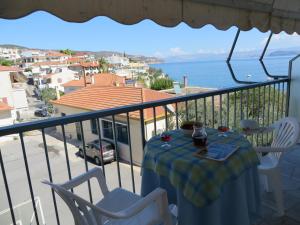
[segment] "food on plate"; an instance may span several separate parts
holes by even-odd
[[[161,137],[161,141],[167,142],[171,140],[171,135],[167,134],[162,134]]]
[[[225,132],[229,131],[229,128],[225,126],[219,126],[218,129],[219,132]]]

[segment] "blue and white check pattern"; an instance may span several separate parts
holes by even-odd
[[[145,148],[145,154],[143,164],[143,168],[152,170],[161,176],[168,177],[172,185],[182,191],[185,197],[198,207],[202,207],[216,200],[220,195],[224,184],[231,179],[235,179],[244,171],[252,166],[256,166],[259,162],[258,158],[249,141],[241,135],[237,133],[230,133],[229,131],[227,137],[218,136],[218,132],[214,129],[207,129],[208,137],[208,143],[226,143],[239,146],[239,150],[223,162],[216,162],[212,160],[198,158],[193,155],[199,149],[193,145],[191,137],[184,136],[180,131],[171,131],[170,133],[172,138],[170,142],[171,147],[167,149],[160,147],[163,143],[158,135],[149,140]]]

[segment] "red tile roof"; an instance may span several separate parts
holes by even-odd
[[[0,64],[0,72],[6,71],[13,72],[17,72],[22,71],[18,68],[13,66],[1,66]]]
[[[63,62],[57,61],[46,61],[42,62],[38,62],[31,65],[34,66],[49,66],[53,65],[54,66],[61,65],[65,65],[68,63],[65,61],[61,61]]]
[[[94,62],[81,62],[80,65],[81,66],[85,68],[94,67],[98,67],[99,65],[97,61],[92,61]]]
[[[0,101],[0,111],[6,111],[14,109],[13,108],[9,106],[9,105],[5,103]]]
[[[76,63],[80,63],[84,61],[84,59],[83,58],[75,57],[70,57],[72,58],[68,58],[67,61],[67,62],[71,64]]]
[[[149,89],[144,88],[128,87],[110,87],[90,86],[73,92],[62,96],[59,100],[52,101],[53,104],[61,105],[93,111],[94,110],[100,110],[141,103],[157,100],[164,99],[172,97],[172,95],[165,93],[156,91]],[[153,119],[153,109],[152,108],[144,110],[144,117],[147,121]],[[156,107],[156,116],[159,117],[164,115],[164,111],[163,107]],[[140,116],[138,111],[130,113],[130,118],[139,118]]]
[[[101,86],[115,86],[117,82],[118,83],[122,86],[124,86],[125,82],[125,78],[114,74],[108,73],[102,73],[98,74],[91,75],[94,76],[94,81],[95,81],[94,85]],[[68,82],[63,85],[65,87],[84,87],[84,79],[82,78],[79,80],[73,80]],[[93,85],[92,84],[92,80],[91,76],[86,76],[86,80],[87,86]]]
[[[48,52],[46,55],[46,56],[51,57],[56,57],[69,56],[69,55],[59,52]]]

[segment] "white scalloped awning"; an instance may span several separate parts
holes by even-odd
[[[284,31],[290,34],[294,32],[300,33],[300,0],[1,0],[0,5],[0,18],[10,19],[14,19],[22,17],[34,11],[41,10],[51,13],[66,21],[79,22],[83,22],[98,16],[106,16],[124,24],[133,24],[145,19],[150,19],[163,26],[172,27],[183,21],[193,28],[198,28],[208,24],[213,24],[217,29],[226,30],[232,26],[236,26],[245,31],[255,27],[264,32],[270,30],[276,33]]]

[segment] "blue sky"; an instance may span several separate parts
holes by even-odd
[[[129,54],[140,54],[149,56],[168,57],[184,55],[201,54],[212,54],[228,52],[233,40],[237,28],[233,27],[226,31],[221,31],[216,29],[212,26],[208,25],[200,29],[193,29],[183,23],[173,28],[168,28],[162,27],[149,20],[146,20],[134,25],[123,25],[105,17],[98,17],[84,23],[72,23],[66,22],[54,16],[44,12],[37,12],[23,18],[15,20],[8,20],[0,19],[0,27],[1,31],[0,40],[0,44],[16,44],[34,48],[57,49],[89,50],[94,51],[104,50],[125,52]],[[242,32],[237,47],[237,51],[249,51],[262,49],[268,33],[262,33],[255,29],[247,32]],[[273,37],[270,48],[283,48],[296,46],[300,46],[300,38],[296,35],[288,35],[282,33]]]

